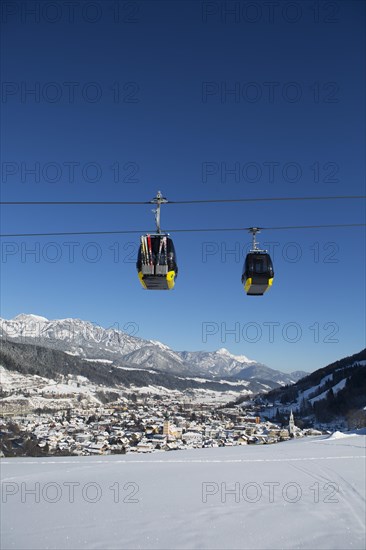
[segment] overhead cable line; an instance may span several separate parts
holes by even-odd
[[[62,236],[105,235],[134,234],[151,233],[151,231],[141,230],[117,230],[115,231],[89,231],[67,232],[32,233],[0,234],[0,238],[31,237]],[[366,227],[366,223],[355,223],[351,224],[334,224],[312,225],[289,226],[259,227],[260,231],[273,230],[285,230],[308,229],[339,228]],[[253,228],[247,227],[240,227],[238,228],[194,228],[190,229],[184,228],[172,229],[168,229],[167,232],[172,233],[207,232],[225,232],[248,231]]]
[[[259,197],[251,198],[227,199],[205,199],[174,201],[165,200],[165,204],[177,204],[175,205],[184,204],[227,203],[264,202],[278,201],[299,201],[348,200],[355,200],[366,199],[366,195],[345,196],[321,196],[299,197],[267,197],[263,198]],[[0,201],[0,205],[52,205],[144,205],[153,204],[154,200],[150,201]]]

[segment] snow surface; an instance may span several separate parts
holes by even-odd
[[[53,458],[1,459],[2,484],[1,549],[227,549],[336,549],[363,549],[365,545],[365,435],[355,435],[347,438],[305,438],[279,444],[190,450],[142,455]],[[26,490],[39,490],[39,502],[35,502],[35,496]]]
[[[29,376],[23,375],[16,371],[12,371],[8,370],[0,364],[0,387],[6,390],[10,390],[17,386],[29,387],[37,387],[42,382],[47,383],[51,380],[35,375],[33,376],[31,380]]]
[[[319,383],[317,385],[313,386],[299,394],[298,403],[303,399],[303,398],[308,399],[309,395],[320,389],[324,384],[333,378],[333,373],[327,375],[321,379]]]
[[[112,364],[113,362],[112,360],[104,359],[96,359],[86,358],[82,360],[89,362],[93,362],[105,364]]]
[[[248,363],[255,363],[256,361],[250,359],[244,355],[235,355],[230,352],[225,348],[219,348],[216,353],[220,355],[227,356],[239,362]]]
[[[355,436],[351,433],[345,433],[338,431],[336,431],[334,432],[327,438],[332,440],[335,439],[343,439],[348,437],[352,437]]]
[[[38,321],[36,322],[44,323],[49,322],[49,319],[45,318],[45,317],[33,314],[28,314],[22,313],[13,318],[12,321],[23,322]]]
[[[172,351],[170,347],[163,343],[159,341],[155,340],[148,340],[148,343],[150,343],[154,345],[159,347],[160,349],[165,350]]]
[[[345,378],[333,386],[332,385],[332,389],[334,393],[335,394],[346,386],[347,378]],[[328,389],[323,392],[317,396],[309,400],[312,404],[315,402],[323,399],[326,398],[329,389]]]

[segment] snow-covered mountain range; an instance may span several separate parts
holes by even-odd
[[[30,314],[21,314],[10,320],[0,319],[0,337],[5,341],[35,345],[61,351],[83,359],[108,361],[117,364],[121,362],[132,369],[144,369],[184,377],[202,377],[206,379],[216,379],[223,378],[231,380],[256,381],[267,384],[267,388],[294,383],[307,373],[303,372],[285,373],[267,367],[243,355],[238,356],[231,354],[225,347],[213,352],[199,351],[175,351],[159,341],[142,339],[113,328],[105,329],[90,322],[72,318],[56,320],[49,320],[41,316]]]

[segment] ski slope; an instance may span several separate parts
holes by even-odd
[[[33,459],[2,459],[1,549],[224,549],[363,549],[365,545],[365,435],[343,436],[339,432],[336,437],[305,438],[274,445],[203,449],[140,455]]]

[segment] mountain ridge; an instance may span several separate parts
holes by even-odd
[[[181,376],[197,376],[214,380],[223,377],[233,380],[242,380],[254,381],[258,379],[271,387],[295,383],[303,375],[308,374],[303,372],[287,373],[272,369],[244,355],[236,356],[224,347],[214,351],[175,351],[165,344],[155,340],[146,340],[114,328],[105,329],[88,321],[72,318],[49,320],[42,316],[21,313],[11,320],[0,319],[0,337],[4,340],[20,343],[36,345],[68,353],[83,359],[119,361],[134,368],[150,370]]]
[[[262,413],[273,417],[274,413],[287,414],[291,410],[300,417],[325,423],[341,419],[347,419],[348,424],[356,428],[363,427],[366,420],[366,348],[359,352],[336,361],[309,374],[294,384],[287,387],[275,388],[266,394],[262,395],[259,399],[268,406]]]

